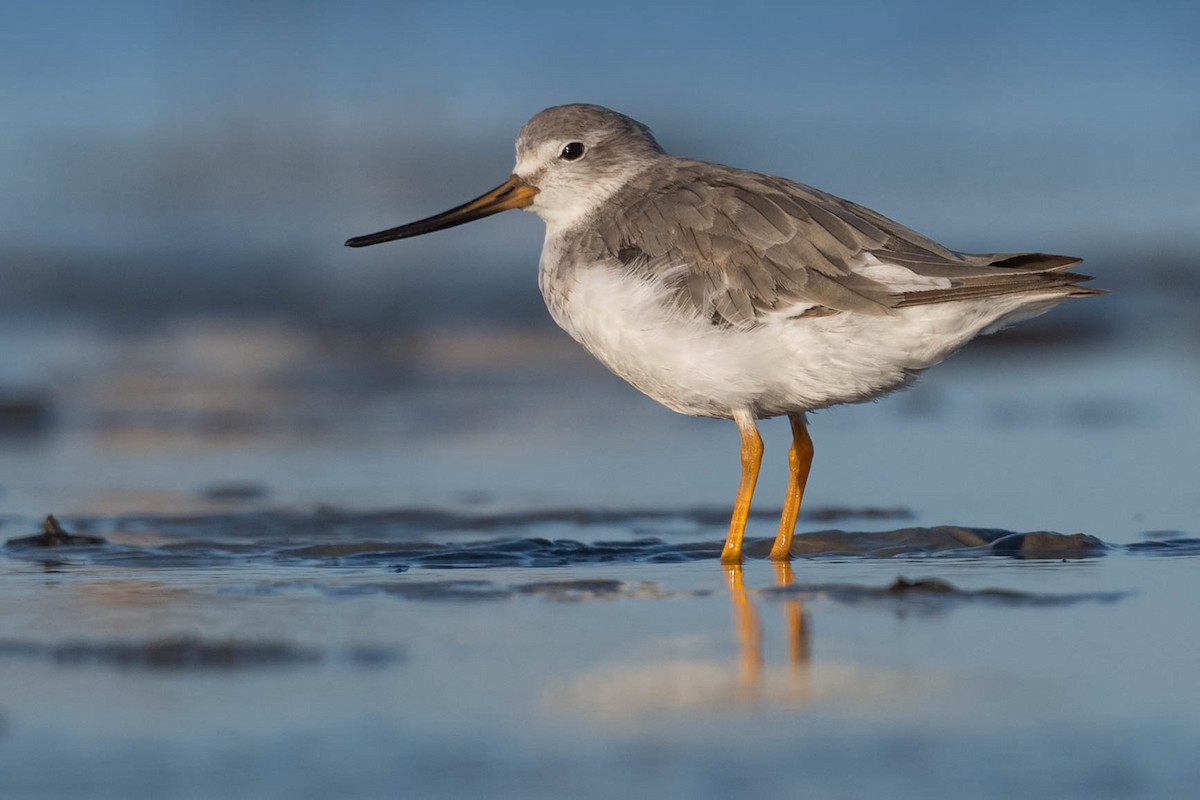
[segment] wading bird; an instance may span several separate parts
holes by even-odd
[[[426,219],[345,242],[356,248],[428,233],[518,207],[538,214],[547,225],[538,282],[553,320],[611,370],[650,397],[682,414],[734,420],[740,429],[742,473],[721,561],[740,564],[744,531],[763,451],[755,420],[787,414],[791,425],[790,479],[771,559],[786,560],[813,455],[804,413],[836,404],[862,402],[898,389],[975,337],[1045,312],[1065,298],[1100,293],[1079,285],[1090,277],[1066,271],[1081,259],[1040,253],[967,254],[953,251],[863,206],[786,179],[666,154],[643,123],[596,105],[574,104],[548,108],[525,123],[516,142],[516,166],[509,180],[473,201]]]

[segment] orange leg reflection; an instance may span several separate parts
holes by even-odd
[[[804,610],[802,600],[794,596],[783,601],[784,618],[788,641],[789,669],[791,696],[800,703],[811,697],[811,679],[810,670],[811,654],[807,615]],[[792,586],[794,582],[794,574],[790,561],[775,561],[776,585],[783,587]]]
[[[749,699],[757,695],[762,675],[762,629],[757,613],[747,594],[743,580],[743,567],[739,564],[725,566],[734,612],[734,619],[738,634],[740,653],[739,687],[744,697]]]
[[[764,666],[761,621],[746,589],[741,565],[725,565],[725,570],[732,602],[740,652],[739,689],[744,700],[757,699],[762,692]],[[783,600],[784,620],[787,632],[789,671],[789,695],[796,705],[803,705],[811,696],[809,631],[807,617],[800,599],[796,597]],[[782,588],[794,584],[794,575],[790,562],[782,561],[775,564],[776,584]]]

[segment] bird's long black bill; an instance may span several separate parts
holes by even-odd
[[[344,243],[349,247],[362,247],[415,236],[460,225],[507,210],[527,207],[539,190],[513,175],[509,180],[478,198],[442,213],[408,224],[367,235],[351,238]]]

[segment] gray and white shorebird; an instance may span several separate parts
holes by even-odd
[[[904,386],[975,337],[1045,312],[1064,299],[1101,293],[1079,285],[1090,277],[1066,271],[1082,259],[1038,253],[967,254],[954,251],[865,207],[794,181],[666,154],[644,123],[598,105],[574,104],[547,108],[524,124],[516,143],[516,166],[509,180],[473,201],[426,219],[346,241],[347,246],[360,247],[437,231],[518,207],[538,214],[547,226],[538,275],[541,292],[554,320],[608,368],[647,395],[681,414],[734,420],[741,432],[741,477],[721,561],[730,565],[741,562],[743,536],[764,449],[755,420],[786,415],[791,423],[790,474],[780,524],[769,558],[786,561],[814,452],[804,417],[807,411],[873,399]]]

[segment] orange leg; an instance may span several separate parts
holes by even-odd
[[[793,436],[793,442],[789,452],[789,463],[790,475],[778,532],[769,556],[772,560],[788,560],[791,556],[791,545],[795,527],[814,453],[814,447],[807,430],[804,414],[788,414]]]
[[[737,424],[741,433],[741,456],[742,472],[727,539],[721,555],[721,562],[728,565],[740,564],[742,560],[742,546],[746,524],[763,454],[763,444],[753,418],[747,411],[734,412],[734,420]]]

